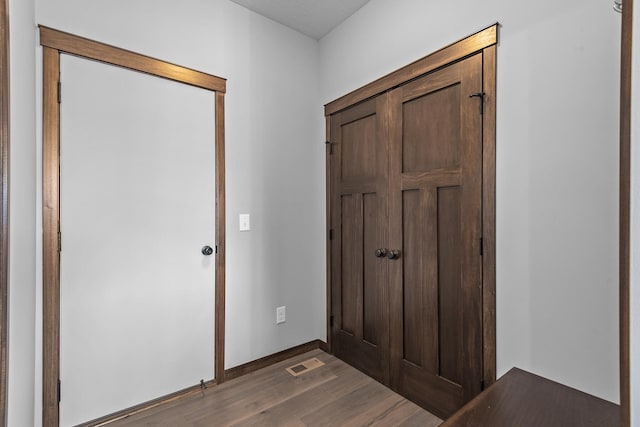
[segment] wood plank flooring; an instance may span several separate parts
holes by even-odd
[[[413,426],[432,427],[437,426],[443,421],[343,362],[320,350],[314,350],[203,391],[108,424],[109,427],[141,426],[303,426]],[[284,369],[314,357],[326,364],[294,378]]]

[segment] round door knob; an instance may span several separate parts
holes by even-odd
[[[394,260],[392,259],[398,259],[400,255],[400,252],[397,250],[391,250],[386,254],[388,259]]]
[[[202,254],[208,256],[212,255],[214,251],[213,252],[213,248],[207,245],[208,246],[203,246],[201,250]]]
[[[380,248],[375,250],[375,256],[379,258],[381,258],[385,256],[387,252],[386,249],[382,248]]]

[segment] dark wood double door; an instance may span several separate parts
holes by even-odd
[[[331,278],[332,350],[337,356],[441,417],[447,417],[482,390],[482,260],[481,255],[482,217],[482,96],[473,96],[482,92],[482,55],[478,54],[333,114],[330,119],[332,148],[330,173],[331,215]]]

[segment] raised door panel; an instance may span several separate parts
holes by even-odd
[[[386,129],[382,114],[386,107],[386,95],[355,106],[333,116],[331,120],[332,164],[331,172],[333,237],[331,254],[333,262],[332,281],[332,311],[334,318],[332,336],[335,355],[382,382],[388,381],[388,319],[386,258],[375,257],[376,249],[385,248],[387,220],[387,168]]]
[[[400,250],[400,258],[389,262],[391,345],[391,385],[405,395],[440,416],[448,416],[480,390],[482,358],[482,325],[481,262],[479,247],[481,232],[482,132],[479,99],[469,96],[482,90],[482,58],[477,55],[396,89],[390,92],[391,139],[389,188],[390,212],[390,248]]]

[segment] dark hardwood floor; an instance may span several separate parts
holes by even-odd
[[[417,426],[428,427],[440,425],[441,420],[345,363],[320,350],[314,350],[203,391],[108,424],[109,427],[140,426],[366,426]],[[314,357],[326,364],[296,377],[284,369]]]

